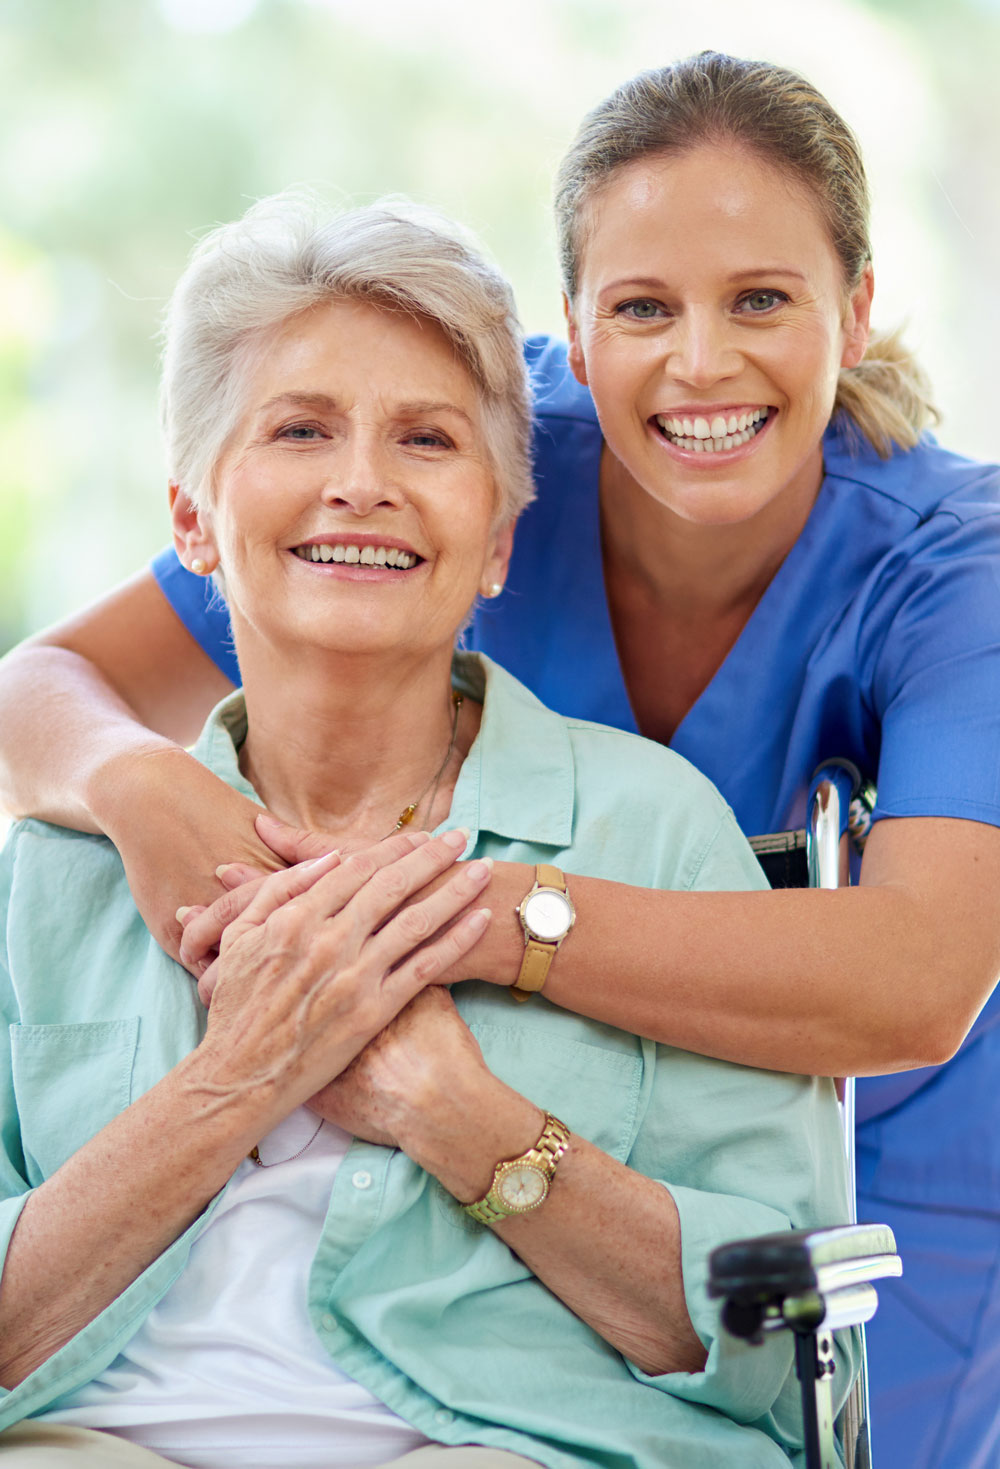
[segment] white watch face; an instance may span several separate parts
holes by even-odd
[[[547,1180],[543,1172],[538,1168],[529,1164],[518,1164],[504,1171],[496,1186],[496,1192],[506,1206],[518,1210],[527,1210],[541,1202],[547,1191]]]
[[[564,938],[572,925],[573,910],[569,900],[564,894],[551,889],[545,889],[530,896],[524,906],[524,921],[531,935],[544,942],[555,941]]]

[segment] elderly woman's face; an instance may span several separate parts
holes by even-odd
[[[249,383],[246,412],[216,467],[213,503],[200,517],[209,550],[217,552],[235,625],[250,625],[270,642],[288,646],[308,642],[353,651],[428,649],[451,644],[481,586],[502,578],[511,533],[495,530],[496,493],[483,438],[476,385],[439,328],[427,321],[370,305],[336,301],[287,321],[270,340]]]
[[[754,155],[732,147],[703,146],[681,155],[651,159],[624,168],[597,197],[585,216],[579,286],[571,315],[571,364],[593,392],[607,443],[645,491],[686,520],[706,525],[744,522],[777,500],[794,506],[811,504],[822,478],[821,437],[830,417],[840,367],[856,365],[864,351],[871,289],[870,273],[848,300],[842,270],[817,204],[787,173]]]

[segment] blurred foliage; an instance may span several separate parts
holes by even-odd
[[[816,0],[807,13],[793,0],[767,0],[752,9],[735,0],[706,0],[695,10],[661,0],[421,0],[66,0],[0,0],[0,490],[0,647],[79,605],[142,563],[163,542],[166,524],[155,409],[158,316],[195,236],[265,194],[303,182],[346,202],[402,192],[437,205],[474,227],[513,280],[529,328],[558,329],[561,309],[548,210],[552,172],[582,113],[624,75],[708,44],[804,67],[864,131],[884,127],[888,179],[882,195],[898,214],[896,184],[923,196],[901,227],[917,270],[939,278],[952,243],[935,255],[937,231],[955,237],[989,280],[1000,190],[977,189],[976,174],[995,172],[997,19],[988,4],[957,0],[945,12],[921,0]],[[964,263],[955,277],[933,281],[948,320],[965,314],[970,332],[984,333],[984,301],[966,286]],[[911,183],[903,152],[933,169]],[[940,118],[950,137],[934,158]]]

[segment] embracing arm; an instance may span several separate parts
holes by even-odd
[[[977,821],[909,818],[879,821],[869,837],[859,887],[830,892],[813,890],[676,892],[641,888],[573,874],[570,883],[578,921],[553,961],[545,987],[548,999],[569,1010],[686,1050],[769,1070],[830,1076],[871,1075],[942,1063],[956,1052],[1000,975],[1000,830]],[[478,946],[446,978],[450,982],[476,977],[506,987],[516,982],[524,941],[514,912],[535,878],[527,864],[497,862],[488,893],[496,919]],[[186,922],[181,959],[199,973],[224,927],[245,901],[238,888]],[[268,831],[286,861],[323,850],[317,838]]]
[[[658,893],[575,876],[572,889],[580,920],[553,964],[547,993],[559,1005],[684,1048],[765,1067],[836,1075],[875,1073],[943,1062],[956,1050],[1000,973],[1000,831],[982,823],[950,819],[907,818],[880,821],[869,839],[859,888],[836,893]],[[229,685],[173,614],[150,573],[142,574],[89,612],[11,653],[0,666],[0,788],[10,809],[108,833],[121,851],[137,906],[168,953],[179,953],[178,906],[210,904],[220,891],[214,869],[223,862],[245,862],[266,870],[280,864],[252,827],[255,807],[200,766],[167,736],[184,739]],[[533,880],[527,865],[498,864],[489,895],[498,919],[462,973],[511,985],[518,973],[523,943],[513,912]],[[206,949],[216,944],[208,922]]]
[[[209,711],[233,686],[202,651],[169,606],[150,571],[144,571],[83,612],[18,646],[0,662],[0,796],[14,815],[28,814],[80,829],[101,830],[102,767],[116,764],[131,754],[171,751],[196,737]]]
[[[573,876],[571,884],[578,920],[552,965],[545,993],[561,1006],[689,1050],[764,1068],[828,1075],[872,1074],[942,1063],[956,1051],[1000,974],[1000,830],[982,823],[950,819],[909,818],[879,821],[869,837],[859,887],[833,892],[790,890],[771,892],[657,892]],[[531,868],[498,864],[489,890],[496,921],[462,971],[509,985],[515,977],[524,947],[513,910],[531,884]]]
[[[175,616],[151,573],[145,571],[76,617],[17,647],[0,662],[0,801],[15,815],[31,815],[77,829],[108,833],[121,851],[135,901],[158,941],[176,958],[180,936],[175,909],[195,901],[209,902],[222,891],[214,874],[222,861],[251,861],[265,871],[281,865],[257,837],[252,823],[259,809],[186,753],[180,742],[194,740],[210,710],[233,687]]]

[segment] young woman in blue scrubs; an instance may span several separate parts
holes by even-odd
[[[1000,955],[1000,475],[947,453],[920,432],[930,416],[915,369],[892,343],[867,346],[872,282],[864,173],[851,132],[809,84],[777,68],[707,56],[634,79],[588,116],[560,172],[558,203],[570,344],[530,343],[537,398],[537,502],[522,519],[506,588],[482,610],[471,637],[560,711],[637,730],[682,752],[717,782],[749,834],[800,823],[809,773],[821,758],[845,755],[878,784],[879,798],[857,888],[835,893],[659,894],[573,877],[577,924],[552,966],[545,993],[556,1003],[693,1050],[778,1069],[873,1075],[859,1086],[861,1213],[893,1224],[907,1271],[898,1289],[887,1289],[871,1333],[876,1459],[921,1468],[995,1464],[1000,1448],[994,1405],[1000,1380],[1000,1113],[994,1082],[1000,1042],[991,995]],[[181,935],[174,908],[212,902],[219,862],[271,865],[312,851],[307,835],[277,831],[176,746],[238,675],[221,611],[172,553],[99,606],[10,657],[0,687],[0,727],[9,804],[64,823],[106,830],[120,847],[143,915],[176,953]],[[496,915],[469,972],[508,985],[517,977],[523,942],[512,910],[532,883],[528,866],[498,865],[489,900]],[[219,908],[189,922],[183,952],[194,964],[221,918]]]

